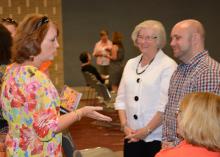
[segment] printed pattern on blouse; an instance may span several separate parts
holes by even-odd
[[[57,129],[58,125],[59,108],[60,102],[58,93],[52,82],[48,79],[46,75],[41,72],[34,67],[30,66],[21,66],[11,65],[6,71],[4,78],[4,81],[2,85],[1,97],[1,101],[3,113],[4,118],[8,121],[9,127],[9,131],[6,140],[7,150],[8,156],[18,157],[22,156],[29,157],[27,156],[52,157],[57,157],[62,156],[61,149],[61,133],[55,134],[55,130]]]

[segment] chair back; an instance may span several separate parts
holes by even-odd
[[[101,97],[103,97],[104,101],[110,101],[111,99],[111,95],[108,89],[105,85],[101,83],[97,83],[97,87],[96,87],[98,92]]]
[[[99,96],[103,97],[104,101],[108,101],[111,100],[111,95],[108,89],[105,85],[105,84],[102,83],[98,80],[97,79],[94,74],[93,74],[89,72],[83,72],[84,77],[87,85],[92,86],[90,87],[95,88],[96,91]]]
[[[91,74],[93,73],[87,72],[83,72],[83,75],[87,85],[93,87],[93,88],[97,85],[95,84],[99,82],[100,81],[96,79],[95,75]]]

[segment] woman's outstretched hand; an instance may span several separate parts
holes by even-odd
[[[103,107],[93,106],[86,106],[84,107],[83,107],[77,110],[77,111],[80,115],[81,117],[85,117],[84,116],[98,120],[107,121],[109,122],[112,121],[112,118],[104,115],[100,113],[96,112],[99,111],[103,110]]]

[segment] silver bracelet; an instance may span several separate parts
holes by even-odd
[[[146,127],[146,135],[150,135],[152,132],[152,130],[150,128]]]
[[[125,125],[121,125],[121,129],[120,129],[123,133],[125,129],[125,127],[127,127],[126,123]]]

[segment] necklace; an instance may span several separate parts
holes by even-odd
[[[145,68],[145,69],[140,72],[138,72],[138,68],[142,60],[143,56],[142,56],[137,66],[136,70],[136,74],[139,75],[145,72],[148,67],[149,67],[152,62],[153,62],[154,58],[151,59],[149,63]]]

